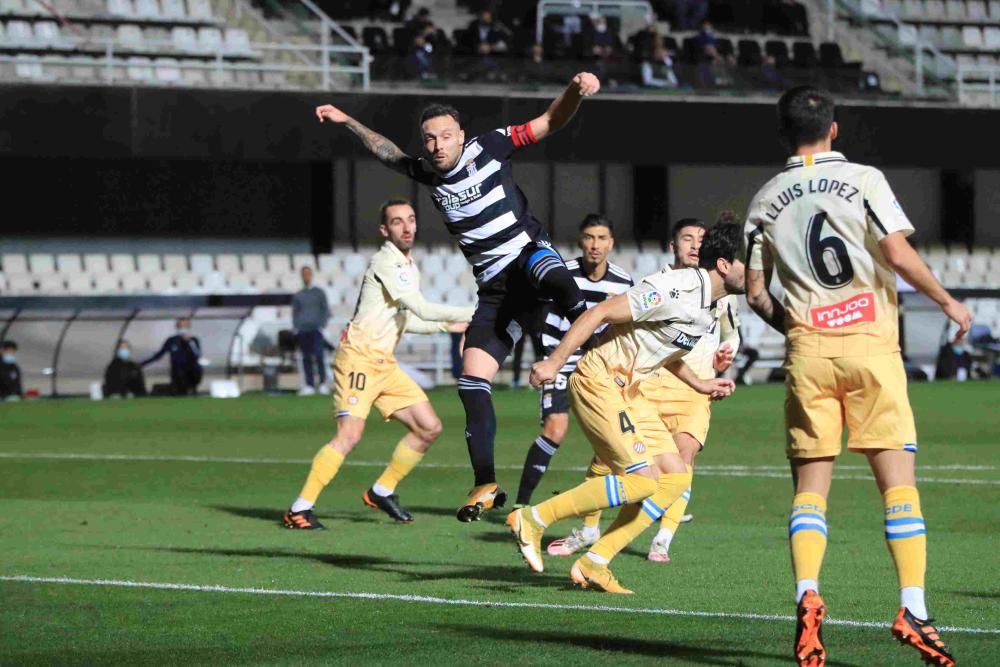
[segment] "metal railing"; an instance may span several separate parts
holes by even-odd
[[[964,65],[960,63],[956,77],[959,101],[963,104],[972,105],[984,105],[992,107],[1000,107],[1000,67],[972,66]]]
[[[606,17],[621,17],[630,13],[642,14],[645,20],[650,23],[655,20],[655,13],[651,4],[643,0],[539,0],[538,5],[536,23],[536,43],[542,43],[543,35],[543,22],[546,15],[568,15],[599,14]],[[307,2],[310,0],[301,0]]]

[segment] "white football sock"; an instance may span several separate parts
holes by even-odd
[[[922,620],[928,620],[928,613],[925,602],[924,589],[917,587],[905,587],[901,589],[901,605],[905,607],[916,617]]]
[[[654,538],[654,542],[662,544],[667,551],[669,549],[674,533],[669,528],[661,528]]]
[[[808,590],[815,590],[818,594],[819,590],[818,581],[813,579],[803,579],[796,582],[796,602],[800,602],[802,598]]]
[[[386,497],[391,495],[394,491],[380,484],[375,483],[372,488],[373,492],[377,495],[381,497]]]
[[[303,511],[313,509],[314,503],[307,500],[301,497],[298,497],[291,507],[291,512],[295,513]]]
[[[599,526],[584,526],[581,530],[581,535],[585,538],[589,540],[597,540],[600,536],[600,530]]]
[[[609,562],[609,560],[599,555],[589,551],[586,555],[591,561],[597,564],[603,565],[607,565]]]
[[[549,527],[541,520],[538,512],[535,506],[531,506],[531,513],[532,517],[537,524],[543,528]]]

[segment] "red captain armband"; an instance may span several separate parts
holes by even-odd
[[[509,127],[510,136],[516,148],[521,148],[538,142],[530,126],[530,122],[518,125]]]

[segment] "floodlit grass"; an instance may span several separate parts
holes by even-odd
[[[403,429],[371,418],[365,438],[321,498],[317,510],[329,531],[292,532],[279,527],[279,516],[296,496],[315,450],[333,433],[330,399],[250,396],[238,400],[156,399],[129,402],[47,401],[0,406],[0,575],[164,583],[275,591],[374,594],[371,598],[257,594],[228,590],[178,590],[32,581],[0,581],[0,664],[306,664],[525,664],[642,663],[771,665],[790,661],[793,622],[745,616],[789,616],[794,612],[785,525],[792,492],[783,457],[782,388],[753,386],[717,406],[708,446],[699,459],[690,509],[697,518],[678,532],[668,566],[644,561],[651,530],[614,562],[615,572],[637,595],[614,597],[573,589],[567,580],[571,559],[546,558],[546,573],[536,576],[519,560],[498,512],[479,524],[458,524],[453,515],[472,483],[462,434],[464,417],[453,389],[430,395],[446,426],[443,436],[399,492],[416,523],[400,526],[361,504],[360,495],[376,479]],[[920,435],[919,474],[929,537],[929,603],[940,624],[965,630],[942,632],[962,663],[972,665],[1000,664],[1000,594],[997,528],[1000,524],[1000,382],[911,386]],[[881,500],[858,455],[844,454],[829,503],[830,542],[821,582],[832,620],[889,623],[898,605],[894,571],[882,538]],[[529,391],[496,391],[500,483],[515,492],[521,461],[537,430],[537,396]],[[831,665],[920,664],[918,658],[892,641],[886,628],[831,625],[825,629]],[[591,448],[574,427],[535,496],[537,500],[578,483]],[[573,526],[569,522],[550,528],[549,537],[560,537]],[[685,612],[721,612],[718,616],[696,617]],[[664,613],[622,613],[631,607]]]

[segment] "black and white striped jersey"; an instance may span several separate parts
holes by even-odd
[[[596,281],[592,281],[584,271],[582,258],[575,258],[566,262],[567,267],[583,294],[589,308],[609,298],[626,292],[633,284],[631,276],[621,267],[609,261],[605,275]],[[542,327],[542,341],[546,356],[550,355],[570,327],[569,320],[551,311],[546,313],[546,317]],[[559,373],[566,374],[572,373],[581,357],[586,350],[582,348],[575,350]]]
[[[510,158],[514,150],[535,142],[529,126],[525,124],[491,131],[467,141],[462,155],[454,169],[446,174],[438,174],[424,158],[412,159],[408,165],[408,176],[430,188],[435,207],[445,216],[445,224],[472,266],[477,282],[481,284],[489,281],[515,260],[531,241],[546,240],[546,235],[530,211],[527,200],[515,182]]]

